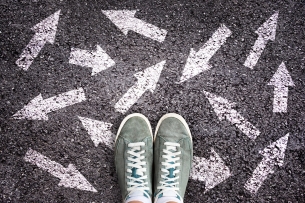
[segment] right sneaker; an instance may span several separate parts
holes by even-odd
[[[154,175],[154,203],[165,203],[171,201],[179,203],[183,203],[184,196],[190,173],[193,155],[193,145],[190,130],[185,120],[180,115],[172,113],[170,113],[163,116],[159,121],[156,128],[154,139],[154,166],[155,170]]]
[[[149,121],[144,115],[137,113],[128,116],[123,120],[119,128],[115,141],[115,164],[118,180],[122,195],[123,202],[127,203],[133,201],[140,201],[144,203],[151,203],[152,189],[152,175],[153,153],[153,139],[152,130]]]

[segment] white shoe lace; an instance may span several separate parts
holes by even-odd
[[[146,146],[144,142],[139,142],[135,143],[129,143],[128,146],[129,148],[127,152],[128,154],[128,166],[127,171],[130,175],[126,177],[130,180],[127,183],[128,186],[127,191],[130,192],[136,190],[140,190],[146,193],[145,190],[149,190],[147,179],[147,175],[144,175],[146,171],[146,162],[144,161],[145,155],[144,157],[145,150],[140,151],[142,146]]]
[[[161,190],[160,193],[168,190],[175,191],[179,190],[179,181],[178,183],[179,176],[177,175],[180,171],[180,170],[176,168],[180,166],[180,159],[179,155],[182,153],[176,148],[180,147],[180,143],[165,142],[164,144],[166,147],[166,149],[163,149],[163,153],[164,153],[162,156],[165,160],[166,161],[161,163],[163,167],[161,169],[162,172],[164,172],[161,176],[162,181],[160,181],[161,185],[156,188],[160,190]]]

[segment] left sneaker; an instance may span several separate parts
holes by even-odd
[[[126,117],[122,122],[119,128],[115,141],[115,164],[122,195],[123,201],[127,203],[131,201],[151,202],[152,190],[152,175],[153,153],[153,138],[151,126],[147,118],[143,114],[135,113]]]

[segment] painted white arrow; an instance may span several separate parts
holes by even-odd
[[[268,146],[262,151],[260,152],[264,157],[257,167],[254,171],[251,177],[246,183],[244,187],[247,190],[253,194],[257,193],[257,192],[265,180],[267,179],[268,175],[274,173],[274,169],[276,165],[278,166],[282,166],[284,162],[285,152],[287,146],[289,135],[289,133],[279,139],[275,142]]]
[[[149,24],[139,19],[134,17],[134,16],[137,11],[138,10],[102,10],[103,14],[107,16],[125,35],[127,35],[129,30],[131,30],[159,42],[163,42],[166,36],[167,32],[166,30],[162,29],[159,28],[151,24]]]
[[[228,100],[208,92],[204,91],[205,96],[208,98],[209,102],[212,106],[219,119],[221,121],[225,119],[229,121],[231,123],[236,125],[239,130],[240,130],[251,139],[255,141],[256,137],[260,135],[260,131],[243,117],[234,109],[232,108],[236,105],[234,103],[230,103]]]
[[[191,48],[189,57],[188,58],[181,77],[180,79],[180,83],[185,81],[201,73],[201,72],[209,70],[212,67],[209,63],[209,61],[212,57],[217,51],[225,42],[226,40],[232,33],[225,25],[221,25],[221,27],[216,30],[213,34],[211,38],[200,48],[198,52],[197,52],[192,48]]]
[[[60,164],[56,162],[51,160],[47,157],[34,150],[30,149],[29,149],[26,154],[24,158],[25,161],[33,164],[46,171],[56,177],[60,179],[60,181],[58,185],[61,186],[69,188],[75,188],[81,190],[89,191],[94,192],[98,192],[75,167],[73,164],[69,164],[67,168],[65,168]]]
[[[211,150],[211,155],[208,161],[207,159],[206,159],[202,157],[198,157],[194,156],[193,159],[193,165],[190,177],[195,180],[197,180],[205,182],[205,192],[213,188],[217,185],[224,181],[231,176],[231,174],[230,170],[225,164],[219,155],[215,152],[213,148]]]
[[[73,64],[85,67],[89,67],[92,68],[92,76],[114,65],[115,65],[115,63],[105,51],[98,45],[96,51],[92,51],[84,50],[76,48],[72,48],[71,51],[69,61],[70,64]]]
[[[17,66],[18,66],[24,70],[28,70],[33,61],[37,56],[46,43],[47,42],[53,44],[55,40],[56,31],[60,13],[60,10],[55,13],[42,21],[36,25],[32,28],[31,28],[35,33],[35,34],[23,51],[20,56],[18,60],[16,62]]]
[[[123,96],[115,105],[115,109],[120,112],[124,114],[141,96],[144,93],[148,90],[149,90],[153,93],[155,89],[164,65],[166,61],[162,61],[162,62],[148,68],[143,71],[139,72],[134,75],[138,80],[136,84],[129,89]]]
[[[13,116],[14,119],[19,119],[40,120],[48,120],[48,118],[47,114],[51,112],[56,111],[58,110],[74,104],[82,102],[86,100],[85,94],[83,88],[79,88],[79,89],[69,91],[47,99],[43,99],[41,94],[40,94],[29,102],[26,106],[15,114]]]
[[[81,121],[84,127],[87,131],[88,133],[91,137],[91,139],[96,147],[100,144],[98,143],[102,143],[106,145],[110,148],[112,149],[114,145],[114,135],[111,131],[110,129],[112,125],[111,123],[102,122],[100,121],[87,118],[78,116],[78,117]]]
[[[273,108],[273,112],[287,112],[288,89],[288,86],[294,86],[294,84],[290,75],[284,63],[285,62],[282,62],[279,67],[275,74],[273,76],[268,84],[274,86],[274,91]]]
[[[258,34],[258,37],[254,44],[251,51],[246,60],[244,63],[244,67],[245,66],[252,69],[256,64],[257,63],[269,40],[274,41],[275,39],[277,23],[278,16],[279,12],[277,12],[271,16],[262,26],[257,29],[255,33]]]

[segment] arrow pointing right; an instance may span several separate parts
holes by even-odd
[[[54,176],[60,179],[60,181],[58,185],[61,186],[71,188],[76,188],[80,190],[84,190],[93,192],[97,192],[97,191],[86,179],[75,167],[75,166],[71,164],[66,168],[63,167],[63,166],[56,162],[49,159],[49,158],[30,148],[27,152],[24,158],[25,161],[31,163],[48,172]]]

